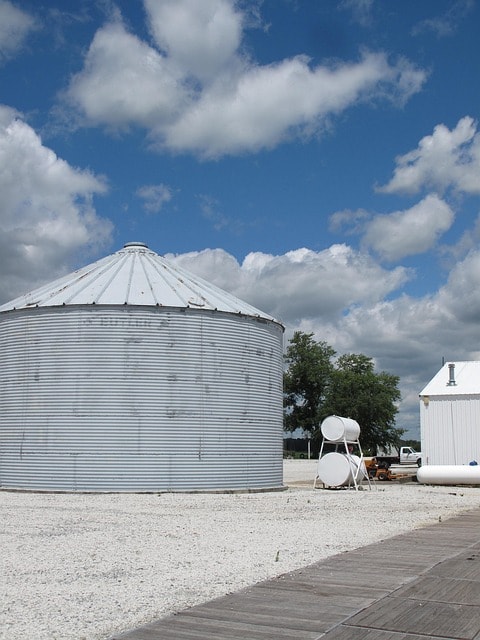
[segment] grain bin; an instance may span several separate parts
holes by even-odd
[[[0,487],[5,488],[80,491],[160,491],[276,489],[282,487],[282,325],[274,318],[165,260],[142,243],[128,243],[119,251],[35,291],[0,307]]]

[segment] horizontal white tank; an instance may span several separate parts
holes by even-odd
[[[327,440],[332,442],[355,441],[358,439],[360,432],[360,427],[357,421],[350,418],[342,417],[333,415],[324,419],[321,425],[322,436]]]
[[[417,482],[424,484],[449,485],[473,485],[480,484],[480,465],[427,465],[419,468],[417,472]]]
[[[354,455],[348,455],[335,452],[325,454],[318,460],[317,477],[324,485],[331,487],[339,487],[354,484],[354,480],[360,482],[364,478],[366,473],[364,465],[359,457]]]

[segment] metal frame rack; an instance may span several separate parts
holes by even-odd
[[[358,491],[360,485],[363,480],[366,479],[370,490],[372,487],[370,477],[367,470],[365,468],[363,452],[360,443],[359,439],[349,440],[344,436],[342,440],[330,440],[324,437],[322,443],[319,455],[319,461],[321,460],[324,447],[325,444],[334,444],[337,453],[340,446],[344,447],[345,457],[348,461],[350,467],[351,475],[353,482],[349,480],[348,487],[349,489],[353,485],[356,491]],[[349,452],[348,445],[356,445],[360,453],[359,461],[354,460]],[[318,471],[314,480],[313,489],[315,489],[319,478]],[[334,486],[324,484],[326,486]]]

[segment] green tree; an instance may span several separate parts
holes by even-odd
[[[398,387],[399,377],[383,371],[376,374],[372,359],[362,354],[347,354],[338,358],[334,368],[326,397],[321,411],[322,419],[329,415],[338,415],[351,418],[358,422],[361,429],[360,440],[363,449],[375,452],[376,447],[385,447],[391,445],[398,445],[403,430],[396,428],[395,421],[398,410],[397,403],[402,399]]]
[[[316,342],[313,338],[313,333],[307,334],[296,330],[290,341],[286,351],[285,358],[287,369],[284,375],[284,385],[285,429],[291,431],[300,428],[309,433],[313,433],[318,427],[321,414],[321,410],[333,370],[332,358],[336,355],[334,349],[324,342]]]
[[[327,415],[337,415],[354,419],[359,423],[361,429],[360,440],[363,449],[373,451],[378,446],[398,445],[403,431],[395,427],[395,419],[398,411],[397,404],[401,397],[398,387],[399,378],[386,372],[375,373],[372,359],[362,354],[348,354],[340,356],[334,364],[335,350],[325,342],[318,342],[313,339],[313,335],[297,331],[291,339],[286,351],[285,359],[287,367],[284,378],[285,429],[291,431],[299,426],[314,439],[321,440],[320,424]]]
[[[412,447],[415,451],[421,451],[421,443],[419,440],[411,439],[402,439],[400,443],[401,446],[408,446]]]

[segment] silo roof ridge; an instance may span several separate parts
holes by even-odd
[[[263,318],[281,324],[278,320],[183,268],[174,264],[152,250],[143,242],[127,242],[123,248],[114,253],[0,306],[0,312],[38,307],[48,307],[78,305],[110,305],[155,306],[212,310]]]

